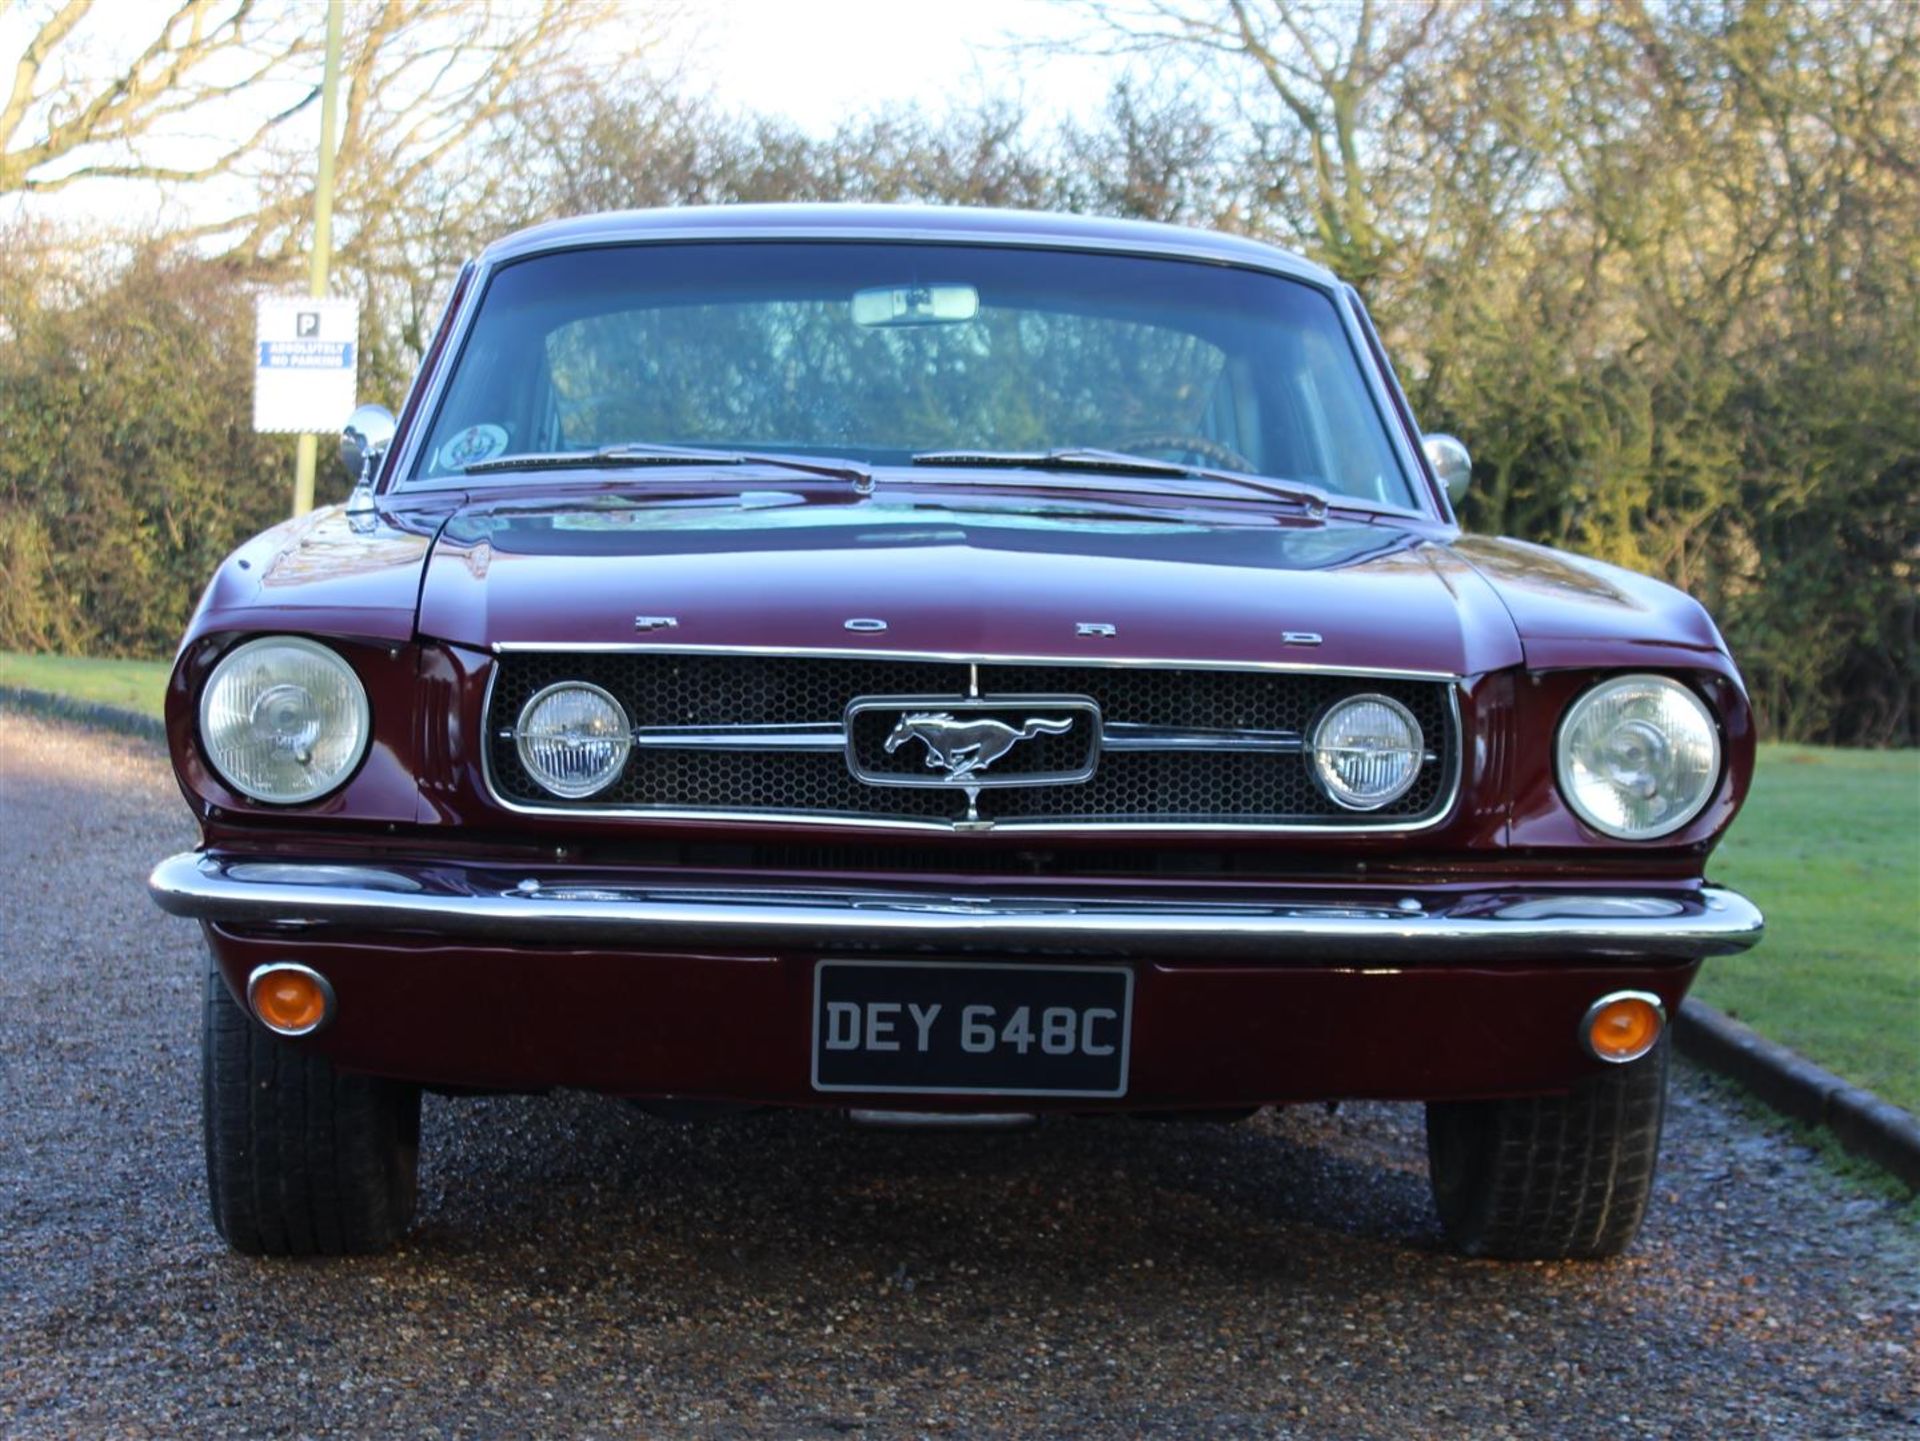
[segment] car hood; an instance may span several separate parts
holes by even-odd
[[[1453,556],[1473,566],[1493,587],[1512,616],[1530,668],[1545,670],[1593,665],[1731,668],[1725,643],[1704,607],[1672,585],[1599,561],[1508,538],[1462,536],[1449,547]]]
[[[533,509],[471,504],[455,515],[433,545],[420,595],[418,630],[429,638],[471,647],[640,645],[877,652],[1108,661],[1293,662],[1303,666],[1464,675],[1516,664],[1522,655],[1509,613],[1479,571],[1413,528],[1379,519],[1172,525],[1151,516],[1071,523],[991,514],[926,516],[864,505],[770,505],[766,508],[579,505]]]
[[[404,642],[413,636],[422,567],[443,517],[431,511],[353,518],[336,504],[284,522],[251,539],[229,555],[210,581],[187,633],[186,642],[213,632],[273,629],[387,642]]]

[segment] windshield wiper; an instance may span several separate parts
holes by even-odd
[[[514,471],[694,465],[763,465],[845,481],[860,495],[872,492],[872,471],[857,462],[837,458],[816,460],[805,457],[646,444],[623,444],[587,451],[532,453],[503,456],[464,465],[464,473],[474,475]]]
[[[518,471],[605,468],[635,466],[702,464],[737,465],[745,462],[738,453],[664,447],[615,446],[588,451],[534,452],[505,455],[466,464],[461,469],[471,475]]]
[[[839,457],[823,457],[742,451],[714,451],[646,444],[633,444],[605,448],[600,454],[619,463],[674,463],[681,460],[763,465],[845,481],[861,494],[871,493],[873,486],[872,470],[861,462]]]
[[[1272,480],[1235,471],[1201,467],[1096,448],[1058,448],[1044,451],[1012,452],[972,451],[938,451],[917,453],[910,458],[915,466],[970,467],[1005,467],[1050,471],[1202,479],[1235,485],[1259,494],[1300,504],[1314,517],[1324,516],[1330,500],[1325,490],[1302,483]]]

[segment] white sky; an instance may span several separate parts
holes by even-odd
[[[699,0],[683,50],[686,80],[730,107],[776,113],[815,133],[830,132],[841,120],[887,106],[915,103],[934,111],[993,95],[1019,98],[1040,118],[1093,115],[1101,107],[1120,68],[1108,58],[1035,53],[1034,43],[1067,39],[1086,28],[1085,9],[1059,0]]]

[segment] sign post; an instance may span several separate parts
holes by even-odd
[[[343,0],[327,0],[327,22],[318,167],[315,201],[315,236],[310,271],[309,295],[317,301],[326,297],[331,253],[331,221],[338,80],[341,56]],[[317,445],[310,427],[300,435],[297,451],[293,515],[298,516],[313,508]],[[357,338],[357,327],[348,333],[349,348],[346,369],[350,393],[354,368],[353,352]],[[332,426],[335,430],[353,407],[351,392],[346,406]],[[265,369],[265,346],[263,342],[260,363]],[[256,428],[260,428],[256,399]]]

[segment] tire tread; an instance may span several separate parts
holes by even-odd
[[[1631,1243],[1644,1217],[1652,1188],[1665,1109],[1669,1044],[1664,1038],[1648,1057],[1589,1078],[1564,1095],[1428,1104],[1427,1119],[1430,1170],[1436,1203],[1449,1240],[1465,1254],[1513,1259],[1590,1259],[1617,1255]]]
[[[297,1256],[363,1254],[383,1249],[399,1238],[413,1217],[417,1194],[419,1087],[336,1070],[326,1059],[265,1031],[229,993],[217,969],[209,964],[204,980],[202,1080],[203,1122],[211,1216],[216,1228],[234,1250],[253,1255]]]

